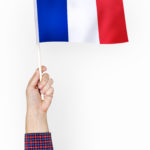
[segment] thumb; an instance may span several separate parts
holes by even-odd
[[[31,88],[35,88],[37,86],[40,79],[40,74],[39,69],[37,69],[30,80],[28,85],[29,89],[31,86]],[[44,66],[42,66],[41,69],[42,73],[46,71],[48,69]]]

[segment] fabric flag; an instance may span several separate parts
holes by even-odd
[[[37,23],[38,41],[41,42],[81,42],[86,43],[88,42],[106,44],[111,44],[127,42],[128,38],[125,19],[123,0],[35,0],[36,11],[37,17]]]

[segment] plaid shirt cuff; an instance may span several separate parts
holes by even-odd
[[[25,134],[25,150],[53,150],[52,140],[51,135],[51,133],[31,133],[29,134]]]

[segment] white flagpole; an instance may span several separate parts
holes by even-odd
[[[42,65],[41,57],[41,53],[40,44],[37,44],[38,56],[38,65],[40,76],[40,81],[42,80],[42,76],[41,63]],[[45,95],[41,94],[41,99],[44,100],[44,96]]]
[[[42,72],[41,67],[42,63],[41,58],[41,50],[40,46],[39,37],[38,22],[37,7],[37,0],[34,0],[34,10],[35,22],[36,36],[36,42],[38,54],[38,65],[40,76],[40,82],[42,79]],[[44,96],[45,95],[41,94],[41,99],[44,100]]]
[[[40,82],[42,79],[42,73],[41,66],[42,62],[41,59],[41,55],[40,44],[37,45],[38,55],[38,66],[40,74]]]

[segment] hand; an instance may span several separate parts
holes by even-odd
[[[53,82],[53,81],[49,76],[47,73],[43,74],[41,83],[39,80],[40,80],[40,74],[38,68],[30,80],[27,87],[26,91],[27,105],[26,124],[26,133],[43,132],[48,132],[47,116],[47,112],[49,107],[51,104],[53,96],[54,90],[52,86]],[[42,72],[44,72],[48,69],[46,67],[42,66]],[[44,96],[44,102],[41,98],[41,94],[45,95]]]

